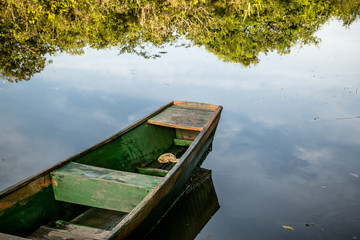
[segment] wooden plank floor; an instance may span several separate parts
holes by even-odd
[[[95,208],[90,208],[82,214],[72,220],[71,219],[71,223],[82,225],[90,227],[97,228],[110,231],[111,230],[128,214],[124,212]]]
[[[71,239],[71,240],[94,239],[104,239],[109,232],[109,231],[102,230],[100,229],[82,226],[69,224],[59,223],[57,222],[55,226],[45,226],[47,225],[42,226],[36,231],[27,238],[33,239],[56,240],[67,240]]]

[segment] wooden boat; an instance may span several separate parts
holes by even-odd
[[[208,104],[191,102],[174,101],[157,110],[102,142],[31,177],[5,190],[0,193],[0,238],[9,239],[109,239],[142,238],[147,231],[158,221],[164,212],[176,199],[181,192],[185,184],[206,157],[211,148],[216,128],[220,118],[222,107]],[[172,153],[178,158],[178,162],[158,163],[158,157],[164,153]]]

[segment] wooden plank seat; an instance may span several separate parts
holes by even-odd
[[[162,179],[161,177],[152,176],[108,169],[71,162],[51,173],[53,190],[56,200],[79,204],[89,206],[106,209],[124,212],[129,212],[147,195],[159,184]]]
[[[202,109],[185,107],[174,105],[164,110],[164,111],[159,114],[149,119],[147,123],[163,126],[181,129],[197,131],[201,131],[209,120],[214,114],[215,110],[209,109]]]
[[[174,139],[174,145],[181,146],[190,146],[193,142],[194,141],[182,139]]]
[[[28,239],[55,240],[69,239],[73,240],[77,240],[104,239],[109,232],[105,230],[89,227],[78,225],[68,223],[61,221],[57,221],[54,226],[46,225],[42,226],[28,237]]]
[[[169,171],[170,170],[156,168],[148,167],[137,167],[138,172],[142,174],[154,176],[158,176],[162,177],[166,176],[166,175]]]
[[[159,163],[157,159],[150,163],[151,164],[137,166],[137,169],[139,173],[148,175],[164,177],[172,168],[172,167],[176,164],[171,162],[165,163]]]

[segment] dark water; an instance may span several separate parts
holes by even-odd
[[[322,40],[317,47],[313,44],[303,46],[293,45],[290,53],[282,55],[272,51],[258,54],[259,63],[250,67],[235,63],[224,62],[202,46],[178,47],[191,43],[183,38],[178,39],[176,44],[165,44],[160,50],[152,46],[151,51],[162,52],[160,58],[149,59],[133,54],[119,54],[118,49],[96,50],[86,47],[83,56],[62,53],[48,57],[54,61],[29,80],[11,84],[4,76],[0,88],[0,189],[4,189],[21,180],[104,139],[139,118],[172,100],[189,100],[223,105],[224,109],[213,144],[213,150],[202,166],[212,170],[212,180],[220,207],[199,233],[197,239],[360,239],[360,39],[360,24],[357,20],[345,29],[342,21],[332,20],[326,23],[314,34]],[[295,230],[287,230],[282,226],[290,226]],[[183,222],[179,222],[179,229],[186,231],[182,228]]]
[[[191,180],[187,184],[183,192],[173,206],[168,210],[164,216],[154,228],[150,232],[145,239],[182,239],[180,240],[194,239],[212,217],[220,208],[215,188],[212,179],[212,174],[210,170],[201,168],[193,175]]]

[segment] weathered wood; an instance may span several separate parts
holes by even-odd
[[[169,170],[155,168],[147,167],[137,167],[139,173],[149,175],[156,176],[165,177],[166,175],[169,171]]]
[[[82,206],[60,202],[55,200],[52,187],[50,175],[39,174],[34,179],[26,184],[21,185],[17,190],[2,197],[0,197],[0,232],[22,236],[22,237],[26,236],[42,225],[47,223],[51,220],[49,217],[61,219],[65,219],[70,218],[79,213],[79,211],[83,211]]]
[[[65,240],[72,239],[70,240],[93,239],[104,239],[109,232],[104,230],[72,224],[67,224],[63,222],[56,222],[56,227],[42,226],[39,229],[29,236],[30,239],[59,240]]]
[[[169,127],[184,129],[191,130],[201,131],[205,126],[209,119],[213,116],[214,110],[189,108],[181,107],[174,105],[164,110],[164,111],[148,120],[148,123]]]
[[[199,131],[188,130],[184,129],[176,129],[176,138],[180,139],[189,140],[195,140],[195,139],[199,133]]]
[[[0,212],[2,212],[11,207],[17,204],[21,201],[25,202],[28,198],[37,193],[41,191],[45,188],[52,184],[51,183],[50,179],[47,175],[38,178],[27,185],[23,186],[18,190],[18,194],[16,195],[12,195],[10,194],[0,199]]]
[[[0,239],[7,240],[29,240],[29,238],[17,237],[19,236],[11,235],[3,233],[0,232]]]
[[[189,146],[194,142],[190,140],[178,139],[174,139],[174,144],[178,146]]]
[[[127,214],[128,213],[111,210],[96,208],[91,208],[86,211],[80,215],[70,221],[72,223],[101,229],[106,230],[112,230]]]
[[[125,212],[129,212],[147,195],[159,184],[162,178],[134,173],[113,170],[75,163],[72,162],[53,172],[52,173],[53,188],[55,197],[56,200],[74,203],[89,206]]]
[[[173,104],[177,106],[186,107],[201,109],[216,110],[220,107],[219,106],[205,103],[194,102],[182,101],[173,101]]]

